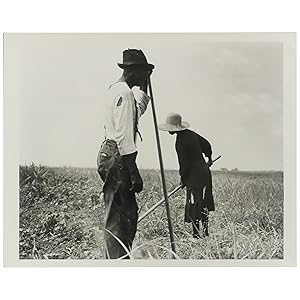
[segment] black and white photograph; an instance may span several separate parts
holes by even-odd
[[[7,242],[11,250],[6,250],[8,264],[22,265],[66,266],[71,263],[86,266],[125,265],[162,266],[167,265],[204,266],[288,266],[296,264],[296,245],[295,126],[295,34],[291,33],[221,33],[217,34],[185,33],[5,33],[4,41],[4,133],[11,133],[10,138],[5,136],[4,170],[6,179],[11,183],[4,196],[6,213],[5,218]]]

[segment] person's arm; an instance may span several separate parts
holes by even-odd
[[[133,93],[129,90],[122,93],[116,97],[114,107],[113,115],[114,121],[115,135],[115,139],[117,143],[119,151],[121,155],[125,155],[133,153],[137,151],[134,139],[134,120],[135,114],[134,101]]]
[[[128,91],[121,94],[115,102],[114,111],[114,123],[116,135],[115,137],[122,160],[128,171],[130,176],[131,186],[130,190],[134,192],[138,192],[142,191],[143,187],[143,182],[136,164],[137,150],[134,140],[134,122],[135,108],[133,104],[135,100],[132,92]]]
[[[149,70],[149,72],[148,70],[146,74],[145,72],[145,78],[141,81],[140,88],[143,92],[147,94],[148,90],[148,88],[150,77],[153,71],[154,70]]]
[[[124,163],[125,164],[128,170],[132,186],[131,185],[130,191],[132,191],[138,193],[142,191],[143,187],[143,181],[141,177],[138,169],[136,164],[136,160],[137,152],[136,152],[129,154],[120,156],[122,157],[123,164]]]
[[[184,186],[186,185],[186,180],[188,176],[190,168],[191,168],[190,163],[189,157],[187,149],[188,149],[187,145],[181,142],[177,142],[176,145],[176,150],[178,158],[179,166],[179,170],[180,180],[181,180],[180,184]]]
[[[148,86],[148,79],[145,79],[140,85],[140,90],[142,91],[146,94],[147,94]]]
[[[199,135],[198,136],[198,140],[200,144],[202,151],[204,154],[208,159],[207,163],[209,167],[213,164],[212,159],[212,148],[210,143],[203,137]]]
[[[136,106],[138,111],[138,118],[140,118],[145,112],[147,108],[148,104],[151,99],[145,92],[136,87],[132,89],[133,94],[136,102]]]

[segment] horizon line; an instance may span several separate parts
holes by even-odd
[[[211,171],[222,171],[226,172],[227,171],[229,172],[234,171],[239,172],[237,171],[246,172],[284,172],[284,170],[266,169],[258,169],[248,170],[236,168],[230,169],[223,167],[222,167],[218,169],[211,169]],[[30,164],[20,164],[19,162],[19,167],[28,167],[32,165],[32,164],[38,167],[57,168],[67,168],[88,169],[97,169],[97,167],[86,167],[61,165],[59,166],[55,165],[49,165],[37,164],[33,162]],[[151,170],[160,171],[160,168],[148,168],[140,167],[139,170]],[[164,168],[164,170],[171,171],[179,171],[178,169]]]

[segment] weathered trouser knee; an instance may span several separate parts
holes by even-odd
[[[109,258],[118,258],[126,255],[128,250],[130,251],[137,228],[138,210],[137,206],[134,192],[130,192],[128,189],[124,189],[120,188],[115,194],[112,203],[107,212],[107,218],[105,224],[105,231],[106,231],[104,239],[106,251]],[[111,233],[111,234],[107,231],[108,229]],[[119,239],[120,241],[116,240]]]
[[[112,193],[106,192],[104,196],[106,200],[106,218],[105,223],[104,242],[106,253],[106,258],[119,258],[119,257],[129,258],[128,256],[126,257],[127,251],[130,251],[136,233],[138,216],[137,211],[137,206],[134,193],[127,191],[123,191],[121,190],[116,193]]]
[[[129,191],[130,182],[129,175],[123,174],[123,180],[117,191],[108,187],[104,191],[106,217],[104,227],[104,243],[106,254],[106,258],[119,258],[121,257],[128,258],[130,257],[125,257],[132,247],[132,244],[137,230],[138,210],[134,191]]]
[[[99,152],[97,161],[99,174],[104,183],[103,190],[104,194],[105,206],[104,241],[106,259],[107,258],[119,258],[127,255],[127,251],[131,249],[134,237],[137,229],[138,209],[135,197],[135,193],[129,190],[131,186],[131,182],[127,168],[123,164],[115,142],[108,140],[103,143]]]

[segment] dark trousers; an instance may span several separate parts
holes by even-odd
[[[185,222],[192,223],[193,233],[195,235],[200,235],[200,222],[201,220],[203,234],[204,236],[208,236],[208,217],[209,213],[208,209],[204,205],[203,193],[203,189],[192,189],[187,187],[186,199],[185,214]]]
[[[133,241],[136,233],[138,216],[138,208],[136,203],[135,194],[127,189],[119,188],[117,192],[109,191],[104,191],[105,206],[106,214],[104,234],[104,242],[106,258],[113,259],[122,257],[125,258],[130,258],[127,254],[131,250]]]
[[[110,140],[103,141],[103,143],[99,152],[97,162],[99,174],[104,183],[103,189],[105,205],[104,239],[105,255],[106,258],[113,259],[122,257],[125,258],[129,258],[127,252],[132,248],[132,244],[136,233],[138,216],[138,207],[136,202],[135,193],[129,190],[131,185],[128,169],[123,163],[115,142]]]

